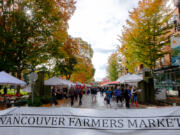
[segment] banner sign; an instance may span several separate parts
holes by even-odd
[[[0,135],[42,135],[40,134],[47,135],[77,135],[89,135],[93,134],[102,135],[111,135],[115,134],[132,135],[153,135],[151,134],[167,135],[171,134],[175,135],[179,135],[180,131],[180,107],[167,108],[157,109],[154,108],[150,109],[123,109],[113,110],[109,109],[105,110],[83,109],[67,108],[36,108],[25,107],[21,108],[12,108],[4,111],[0,111]]]
[[[172,63],[172,66],[180,66],[180,37],[171,37],[171,45],[172,55],[171,53],[172,59],[171,57],[172,61],[171,59]]]

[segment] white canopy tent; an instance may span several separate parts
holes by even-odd
[[[117,79],[117,82],[124,83],[126,79],[130,77],[131,75],[129,73],[125,75],[120,77],[120,78]]]
[[[26,84],[24,81],[20,80],[17,78],[3,71],[1,72],[0,73],[0,85],[9,85],[7,84],[14,85],[18,85],[25,86]]]
[[[62,79],[55,77],[53,77],[49,79],[44,82],[44,85],[51,86],[62,86],[66,85]]]
[[[31,85],[30,84],[28,85],[24,88],[23,87],[22,91],[27,92],[31,92],[32,90],[31,89]]]
[[[118,82],[123,83],[136,83],[144,79],[143,78],[143,77],[139,75],[133,74],[129,74],[129,73],[117,79]]]
[[[67,86],[69,87],[77,85],[68,80],[63,80],[63,82],[65,85],[69,85]]]
[[[131,75],[123,81],[126,83],[136,83],[143,80],[143,77],[139,75],[133,74]]]

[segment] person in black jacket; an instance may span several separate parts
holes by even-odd
[[[96,87],[94,87],[91,89],[92,101],[96,101],[96,97],[97,91]]]
[[[71,105],[72,107],[74,103],[75,93],[75,89],[72,85],[71,88],[69,90],[69,95],[71,99]]]
[[[56,97],[57,93],[56,95],[56,91],[55,87],[53,87],[51,93],[52,91],[52,98],[53,104],[57,105],[57,100],[56,102],[57,98]]]
[[[131,92],[130,87],[126,88],[125,89],[124,96],[126,104],[126,108],[130,108],[129,102],[131,97]]]
[[[8,94],[7,93],[7,87],[4,87],[4,95]]]

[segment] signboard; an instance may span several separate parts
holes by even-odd
[[[128,135],[174,135],[179,135],[180,131],[180,107],[166,108],[162,108],[158,109],[154,108],[148,109],[121,109],[115,110],[111,109],[103,110],[85,109],[65,108],[37,108],[23,107],[21,108],[14,108],[4,111],[0,111],[0,134],[5,135],[67,135],[102,135],[115,135],[119,134]]]
[[[167,93],[166,89],[160,88],[156,90],[155,99],[158,100],[166,100],[167,98],[166,91]]]
[[[171,54],[172,58],[171,57],[172,60],[172,66],[180,66],[180,37],[171,37],[171,44],[172,56]]]
[[[34,82],[38,79],[38,75],[36,73],[32,72],[30,75],[30,81]]]

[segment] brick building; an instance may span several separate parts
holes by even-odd
[[[172,47],[171,45],[163,48],[166,51],[170,51],[171,53],[166,55],[163,57],[158,61],[157,62],[157,66],[155,72],[155,88],[159,88],[161,89],[163,88],[167,90],[167,91],[171,90],[175,92],[174,93],[178,94],[177,90],[180,88],[180,61],[178,65],[173,65],[172,60]],[[170,4],[171,4],[173,9],[173,13],[171,18],[169,21],[169,23],[173,24],[174,27],[173,28],[171,32],[171,38],[173,38],[175,37],[180,39],[180,0],[170,0]],[[178,42],[179,47],[180,46],[180,42]],[[171,43],[172,45],[172,42]]]

